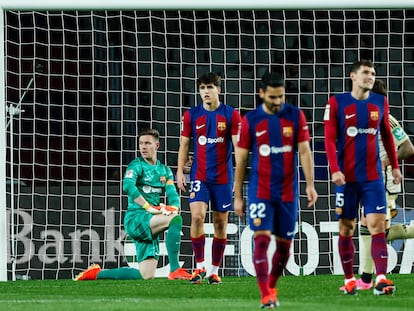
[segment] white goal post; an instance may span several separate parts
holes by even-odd
[[[120,180],[126,164],[136,152],[137,121],[158,128],[163,136],[160,158],[175,170],[180,118],[183,111],[197,102],[196,75],[205,70],[218,71],[224,75],[223,97],[225,102],[245,111],[253,108],[256,102],[256,82],[265,69],[274,68],[282,71],[288,83],[287,99],[305,110],[313,135],[312,148],[315,152],[317,177],[316,184],[321,195],[315,211],[301,210],[298,236],[287,272],[294,274],[338,273],[331,202],[332,194],[321,144],[323,140],[321,129],[323,109],[329,94],[347,90],[347,68],[356,58],[368,55],[377,64],[379,77],[388,82],[391,108],[412,137],[414,133],[414,54],[414,28],[414,1],[292,0],[282,4],[278,1],[212,0],[196,6],[190,1],[155,0],[147,2],[129,0],[52,1],[2,0],[0,6],[0,156],[0,190],[0,281],[15,279],[17,261],[17,274],[40,279],[72,276],[90,263],[107,261],[116,266],[129,254],[123,250],[122,211]],[[251,275],[250,231],[236,217],[232,217],[223,271],[231,275]],[[399,220],[408,224],[414,217],[414,163],[405,163],[404,195],[399,198],[400,211]],[[414,245],[411,241],[405,245],[395,244],[391,265],[399,273],[411,273]],[[192,256],[188,237],[190,213],[187,209],[182,213],[185,220],[183,244],[187,251],[181,258],[191,268]],[[13,119],[10,108],[27,110]],[[164,265],[159,271],[159,276],[166,274]],[[211,224],[207,223],[206,231],[211,233]],[[16,253],[11,265],[10,252]]]

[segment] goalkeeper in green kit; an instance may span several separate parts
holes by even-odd
[[[182,217],[179,215],[180,199],[174,184],[174,179],[171,169],[157,160],[157,151],[159,147],[159,132],[154,129],[146,129],[139,134],[139,150],[141,155],[129,164],[123,177],[123,190],[128,196],[128,207],[124,219],[124,227],[127,234],[135,243],[137,260],[139,264],[139,269],[124,267],[102,270],[98,264],[94,264],[79,274],[74,280],[116,279],[120,280],[135,279],[154,279],[160,252],[159,245],[159,235],[167,229],[166,245],[170,267],[169,280],[181,279],[190,280],[191,274],[185,269],[180,267],[178,258],[181,242]],[[161,203],[160,198],[164,192],[167,199],[168,205]]]

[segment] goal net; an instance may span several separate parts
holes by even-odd
[[[134,247],[129,244],[122,226],[122,218],[126,208],[126,199],[122,192],[122,176],[127,164],[138,155],[137,136],[141,128],[150,127],[158,129],[162,135],[159,159],[176,170],[182,112],[199,103],[196,79],[202,72],[213,71],[223,75],[222,101],[244,113],[257,105],[257,82],[267,69],[282,72],[287,82],[287,101],[303,108],[310,126],[315,163],[316,186],[320,196],[315,209],[306,209],[306,198],[302,197],[298,228],[286,274],[304,274],[341,273],[336,256],[336,223],[334,217],[333,198],[323,143],[323,112],[329,96],[349,89],[348,73],[352,62],[361,58],[372,59],[377,67],[377,76],[387,82],[392,113],[411,136],[414,132],[414,10],[379,10],[212,10],[41,11],[4,10],[4,63],[7,149],[6,158],[8,232],[7,237],[7,268],[9,280],[13,269],[18,276],[40,279],[71,278],[92,263],[99,263],[105,268],[134,264]],[[253,275],[251,230],[232,213],[228,233],[228,244],[220,273],[226,275]],[[398,197],[399,212],[396,222],[409,223],[414,217],[414,164],[408,161],[403,165],[404,193]],[[398,273],[411,273],[414,250],[414,246],[409,240],[392,243],[390,269]],[[180,259],[186,268],[194,268],[194,262],[189,235],[190,215],[186,193],[182,195],[183,237]],[[206,259],[211,257],[212,221],[209,214],[206,223],[207,242]],[[161,257],[157,276],[167,276],[167,260],[162,238]],[[302,196],[305,183],[301,180]],[[13,114],[15,106],[21,110]]]

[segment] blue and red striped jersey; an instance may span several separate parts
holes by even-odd
[[[326,151],[331,173],[342,171],[347,182],[360,182],[377,180],[382,177],[382,170],[379,150],[378,137],[379,131],[384,142],[385,149],[391,152],[390,162],[393,168],[398,168],[398,164],[392,134],[390,127],[388,118],[389,110],[387,97],[376,93],[370,92],[369,97],[364,100],[358,100],[353,97],[350,92],[345,93],[333,96],[329,99],[325,111],[324,121],[325,129],[325,147]]]
[[[240,114],[237,110],[230,106],[220,103],[217,109],[213,111],[209,111],[204,108],[202,102],[200,104],[186,111],[183,116],[181,135],[193,139],[194,147],[194,161],[191,168],[190,176],[191,180],[198,180],[215,184],[225,184],[233,182],[233,167],[232,154],[233,148],[232,135],[237,135],[241,122],[241,118]]]
[[[284,202],[292,202],[297,199],[298,191],[298,181],[297,170],[298,158],[297,154],[298,149],[297,144],[301,142],[309,140],[309,133],[304,112],[292,105],[285,103],[280,111],[276,114],[267,114],[263,109],[263,105],[261,105],[254,110],[249,112],[243,117],[238,146],[242,148],[251,150],[252,153],[250,174],[248,188],[249,196],[267,200],[278,200]]]

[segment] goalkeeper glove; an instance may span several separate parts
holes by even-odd
[[[160,211],[163,215],[167,215],[168,216],[172,214],[173,215],[177,215],[179,212],[179,208],[171,205],[166,205],[162,203],[160,203],[160,206],[154,206],[154,208]]]
[[[147,201],[142,207],[148,212],[151,214],[161,214],[162,212],[160,208],[160,206],[154,206],[150,205]]]

